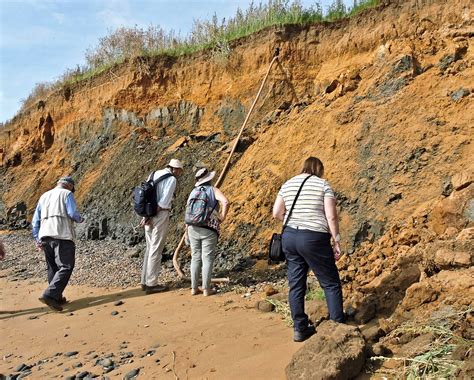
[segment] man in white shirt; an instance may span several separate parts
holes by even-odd
[[[48,273],[48,286],[39,300],[55,311],[62,311],[62,305],[66,303],[63,292],[67,285],[73,270],[75,262],[75,237],[74,222],[83,223],[83,218],[78,212],[73,193],[75,184],[71,177],[62,177],[55,188],[44,193],[39,200],[32,220],[33,234],[38,250],[44,250]]]
[[[141,224],[145,226],[146,249],[143,266],[141,280],[142,289],[148,294],[158,293],[167,290],[166,286],[158,284],[158,278],[160,273],[162,254],[169,226],[169,217],[173,195],[176,188],[177,178],[183,173],[183,165],[178,159],[172,159],[165,169],[154,172],[149,179],[157,180],[168,173],[172,175],[162,180],[156,185],[157,213],[154,217],[148,218],[143,218]]]

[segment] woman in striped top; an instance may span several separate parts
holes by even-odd
[[[317,157],[309,157],[304,163],[301,173],[285,182],[279,192],[273,208],[273,217],[285,222],[285,226],[282,238],[282,245],[287,261],[287,270],[290,290],[289,295],[289,300],[292,317],[294,324],[294,341],[303,341],[315,333],[315,327],[308,324],[308,317],[304,311],[304,301],[306,290],[307,273],[310,268],[315,274],[325,294],[331,320],[343,323],[344,319],[342,300],[342,289],[337,268],[335,262],[341,257],[340,239],[335,196],[327,181],[322,178],[324,171],[323,163]],[[302,188],[290,215],[288,215],[300,187]],[[332,236],[333,247],[330,242]]]

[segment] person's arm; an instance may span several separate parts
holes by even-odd
[[[286,210],[285,203],[283,197],[280,195],[278,195],[273,206],[273,210],[272,215],[273,213],[273,218],[278,220],[283,221],[285,216]]]
[[[174,176],[168,178],[164,180],[159,184],[163,183],[163,187],[162,191],[161,196],[158,202],[158,212],[161,208],[161,210],[167,210],[171,209],[171,204],[172,200],[176,187],[177,181],[175,177]]]
[[[71,191],[66,198],[66,210],[69,217],[73,220],[78,223],[82,223],[84,220],[77,210],[77,207],[73,193]]]
[[[331,235],[333,239],[333,248],[334,254],[336,261],[341,257],[340,240],[338,219],[336,207],[336,199],[332,197],[324,197],[324,209],[329,228]]]
[[[218,188],[214,187],[214,192],[216,200],[221,204],[220,216],[220,220],[222,223],[225,219],[228,212],[229,206],[229,202],[227,198],[224,195]]]
[[[35,210],[31,224],[32,224],[32,234],[35,241],[38,242],[38,238],[41,220],[41,207],[39,201]]]

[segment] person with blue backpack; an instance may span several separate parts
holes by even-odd
[[[177,178],[183,173],[183,165],[178,159],[171,159],[166,168],[151,173],[146,181],[139,187],[135,191],[135,203],[134,208],[137,213],[143,217],[140,224],[145,227],[146,249],[143,265],[141,279],[141,288],[148,294],[158,293],[167,290],[166,286],[159,284],[158,279],[161,269],[162,252],[164,247],[169,225],[171,205],[177,182]]]
[[[202,293],[198,286],[199,275],[202,270],[202,292],[204,296],[209,296],[215,294],[215,290],[211,288],[212,269],[217,245],[220,228],[220,224],[225,220],[229,206],[229,202],[222,192],[217,188],[212,186],[211,182],[216,173],[215,171],[209,172],[207,168],[202,168],[197,171],[195,176],[196,180],[195,186],[188,199],[185,216],[186,232],[192,252],[191,263],[191,294],[196,295]]]

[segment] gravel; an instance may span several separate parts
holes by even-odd
[[[92,241],[88,240],[77,240],[76,245],[76,263],[69,284],[74,285],[83,285],[95,287],[123,287],[138,286],[140,281],[142,262],[142,256],[138,258],[129,257],[130,251],[138,249],[128,247],[121,243],[111,240]],[[45,282],[47,277],[46,265],[43,253],[36,250],[33,240],[29,231],[16,231],[1,235],[8,253],[4,260],[0,261],[0,277],[4,277],[11,281],[30,280],[34,282]],[[177,281],[177,276],[174,269],[163,266],[160,278],[161,282]]]

